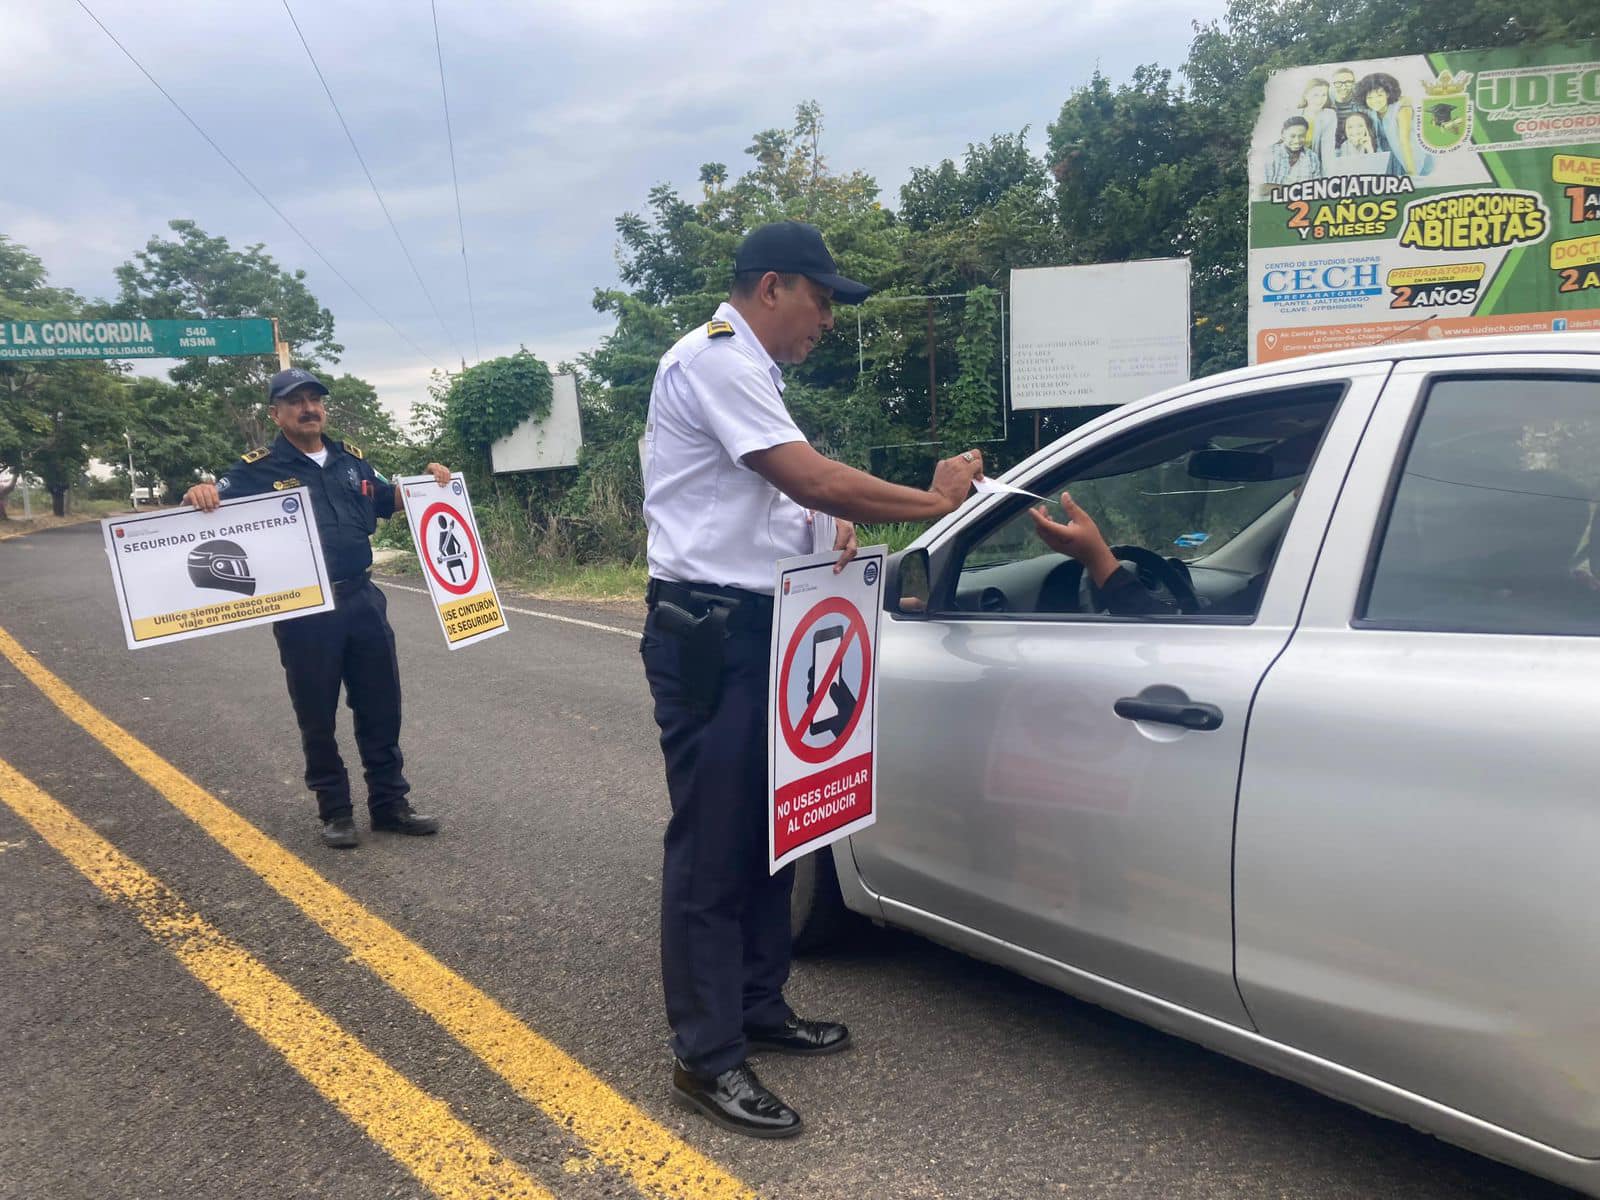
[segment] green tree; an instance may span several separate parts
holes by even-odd
[[[546,364],[522,346],[515,354],[481,362],[453,376],[436,375],[430,390],[433,403],[419,406],[425,444],[451,457],[437,461],[460,461],[460,468],[476,486],[491,481],[491,445],[528,420],[541,420],[550,414],[553,396],[550,370]]]
[[[1068,99],[1049,129],[1049,147],[1063,232],[1074,262],[1086,263],[1183,256],[1190,258],[1194,308],[1193,361],[1197,376],[1245,363],[1245,200],[1244,143],[1228,134],[1230,122],[1174,85],[1171,72],[1151,65],[1136,69],[1132,84],[1115,86],[1100,72]]]
[[[50,492],[55,513],[64,516],[67,491],[83,477],[94,448],[121,427],[122,407],[118,372],[108,364],[93,362],[0,362],[0,474],[7,478],[0,486],[0,519],[5,519],[4,500],[26,471],[41,478]],[[51,287],[42,261],[23,247],[0,234],[0,320],[33,320],[81,315],[87,306],[73,291]]]
[[[204,471],[220,475],[238,454],[233,427],[217,399],[151,378],[132,378],[124,383],[124,429],[98,449],[98,456],[112,465],[118,475],[126,475],[129,450],[138,476],[129,486],[157,486],[168,499],[182,494]]]
[[[334,317],[319,304],[305,283],[305,271],[284,269],[258,243],[236,251],[224,237],[210,237],[191,220],[169,221],[174,239],[152,238],[145,248],[115,270],[120,289],[115,315],[153,319],[269,317],[278,319],[280,336],[288,343],[295,364],[318,370],[324,360],[336,363],[343,347],[334,340]],[[242,446],[262,445],[271,426],[266,414],[266,381],[277,368],[273,358],[198,358],[186,360],[169,373],[179,387],[218,398],[231,418]]]
[[[969,147],[964,168],[958,171],[948,159],[938,169],[920,168],[901,190],[901,212],[908,225],[900,283],[938,294],[979,286],[1007,289],[1012,269],[1061,264],[1069,259],[1069,248],[1056,214],[1045,163],[1025,150],[1026,130],[1014,135],[997,135],[988,145]]]
[[[900,270],[891,284],[864,308],[871,326],[865,333],[863,393],[881,395],[883,404],[902,414],[901,426],[920,428],[932,445],[888,451],[873,467],[907,484],[924,481],[932,462],[949,447],[982,443],[992,467],[1006,467],[1032,449],[1032,428],[1018,426],[1003,444],[1004,360],[1002,306],[1007,303],[1013,269],[1060,264],[1072,260],[1056,212],[1051,177],[1043,160],[1029,151],[1027,128],[968,146],[960,165],[948,158],[934,168],[918,168],[901,190],[899,214],[906,227]],[[939,301],[895,300],[895,295],[935,294],[952,298]]]
[[[729,288],[735,248],[751,227],[788,217],[818,224],[844,274],[869,281],[890,278],[901,258],[901,227],[880,203],[875,182],[862,172],[834,173],[822,152],[822,111],[814,101],[799,105],[791,128],[761,130],[745,150],[753,165],[730,184],[726,165],[708,162],[700,170],[703,198],[693,205],[664,184],[651,190],[645,213],[627,213],[617,219],[621,276],[628,290],[596,291],[595,308],[615,315],[618,326],[581,365],[590,383],[585,400],[586,430],[593,414],[598,428],[611,429],[627,449],[606,455],[586,444],[578,491],[603,484],[609,494],[638,492],[637,440],[643,430],[651,381],[661,355],[683,331],[708,319]],[[788,372],[791,382],[786,397],[801,427],[823,447],[861,462],[883,421],[859,419],[854,395],[858,372],[855,337],[842,335],[825,340],[804,364]],[[851,313],[841,308],[840,322],[850,322]]]

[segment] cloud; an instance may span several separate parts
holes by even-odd
[[[815,97],[825,108],[824,152],[833,168],[873,174],[890,205],[913,168],[961,156],[968,144],[1031,124],[1037,146],[1066,97],[1098,67],[1117,80],[1146,60],[1177,68],[1187,51],[1190,19],[1220,15],[1224,0],[1093,0],[1069,7],[1030,0],[900,0],[779,8],[709,0],[588,0],[582,5],[440,2],[438,9],[479,338],[484,356],[526,345],[553,363],[595,345],[609,327],[589,306],[594,288],[616,285],[614,219],[663,181],[695,197],[700,163],[721,160],[737,175],[754,132],[791,124],[796,103]],[[0,210],[0,229],[42,256],[55,282],[94,297],[115,294],[114,269],[179,216],[241,246],[261,241],[282,265],[305,268],[314,294],[334,311],[346,353],[337,368],[373,380],[386,402],[404,410],[425,394],[430,370],[475,357],[429,8],[369,0],[290,3],[449,331],[444,331],[400,251],[281,6],[195,5],[169,0],[88,0],[91,8],[370,303],[427,352],[420,356],[301,243],[74,4],[12,6],[0,48],[0,107],[27,117],[29,136],[15,145]]]

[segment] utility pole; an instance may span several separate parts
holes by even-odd
[[[131,433],[125,429],[124,436],[128,451],[128,461],[130,484],[130,498],[136,511],[138,505],[138,487],[131,445]]]
[[[66,499],[69,484],[59,481],[49,487],[52,498],[52,510],[55,516],[61,517],[66,515]],[[54,415],[54,431],[50,441],[51,447],[57,447],[61,436],[64,417],[64,412],[58,410]]]

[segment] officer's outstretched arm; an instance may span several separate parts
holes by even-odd
[[[744,463],[800,505],[852,522],[878,522],[935,519],[955,510],[965,500],[974,479],[982,475],[982,454],[973,450],[938,463],[930,490],[922,491],[889,482],[823,456],[806,442],[791,442],[745,455]]]

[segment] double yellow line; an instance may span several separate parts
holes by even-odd
[[[108,897],[131,909],[146,930],[335,1106],[441,1197],[497,1200],[501,1197],[552,1200],[551,1196],[453,1115],[447,1105],[413,1085],[253,956],[189,909],[177,895],[0,759],[0,797]]]
[[[619,1172],[651,1200],[755,1200],[749,1187],[666,1129],[474,985],[307,866],[86,701],[0,628],[0,653],[68,717],[384,981],[506,1081],[516,1092],[581,1141],[598,1160]],[[174,895],[9,767],[0,762],[0,797],[103,890],[131,905],[150,931],[211,987],[213,978],[230,989],[212,988],[243,1018],[390,1152],[441,1196],[547,1196],[531,1179],[502,1164],[508,1183],[483,1166],[494,1153],[463,1125],[441,1134],[439,1122],[456,1122],[444,1104],[424,1094],[368,1052],[258,962],[187,910]],[[375,1094],[357,1087],[329,1092],[308,1071],[332,1044],[361,1051]],[[281,1006],[311,1056],[267,1034],[287,1027],[274,1016]],[[429,1126],[419,1154],[408,1157],[407,1146],[421,1137],[414,1113],[426,1111]],[[459,1153],[440,1157],[435,1136],[456,1145]],[[215,961],[233,964],[232,972],[215,969]],[[436,1164],[448,1164],[447,1178],[437,1175]],[[88,868],[111,863],[98,875]]]

